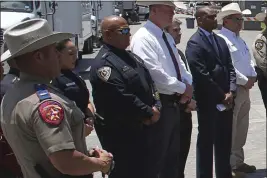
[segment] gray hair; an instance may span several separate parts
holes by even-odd
[[[179,24],[179,25],[182,24],[182,21],[180,21],[180,16],[177,14],[176,13],[173,17],[172,22],[174,23],[175,22]]]

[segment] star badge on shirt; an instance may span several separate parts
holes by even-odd
[[[39,113],[41,117],[44,122],[49,124],[51,125],[58,126],[64,118],[64,110],[60,103],[59,103],[55,101],[46,101],[42,103],[41,103],[38,109]]]
[[[106,82],[109,78],[111,75],[111,68],[107,66],[106,66],[99,68],[97,73],[100,79],[101,79]]]

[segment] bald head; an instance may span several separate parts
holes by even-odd
[[[119,16],[107,16],[109,17],[105,17],[102,22],[101,25],[101,30],[103,33],[108,30],[114,30],[120,28],[121,25],[126,25],[127,23],[125,19]]]
[[[126,49],[128,46],[130,42],[130,29],[128,24],[126,20],[123,18],[119,16],[109,16],[104,18],[101,25],[101,29],[103,37],[103,42],[110,45],[120,49]]]

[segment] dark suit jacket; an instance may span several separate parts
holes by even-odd
[[[225,93],[227,93],[230,91],[235,91],[236,81],[236,74],[232,62],[229,50],[226,43],[223,38],[219,37],[218,35],[214,35],[219,50],[219,54],[216,53],[216,51],[209,41],[208,37],[199,28],[198,31],[192,36],[188,42],[186,50],[186,56],[193,78],[194,91],[195,97],[199,106],[214,106],[217,104],[222,103],[225,97]]]

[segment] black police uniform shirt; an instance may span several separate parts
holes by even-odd
[[[121,50],[106,44],[104,44],[94,61],[91,67],[90,76],[90,81],[93,89],[92,93],[97,113],[101,115],[105,120],[106,123],[127,123],[140,122],[145,118],[149,118],[153,116],[152,107],[155,101],[153,97],[152,80],[148,71],[142,63],[142,60],[133,54],[125,50]],[[123,66],[122,68],[118,66]]]
[[[84,114],[85,114],[88,107],[89,99],[89,92],[87,88],[86,84],[82,78],[78,76],[79,75],[70,70],[62,70],[61,73],[61,75],[52,81],[52,84],[63,92],[64,96],[65,96],[76,103],[76,104]]]

